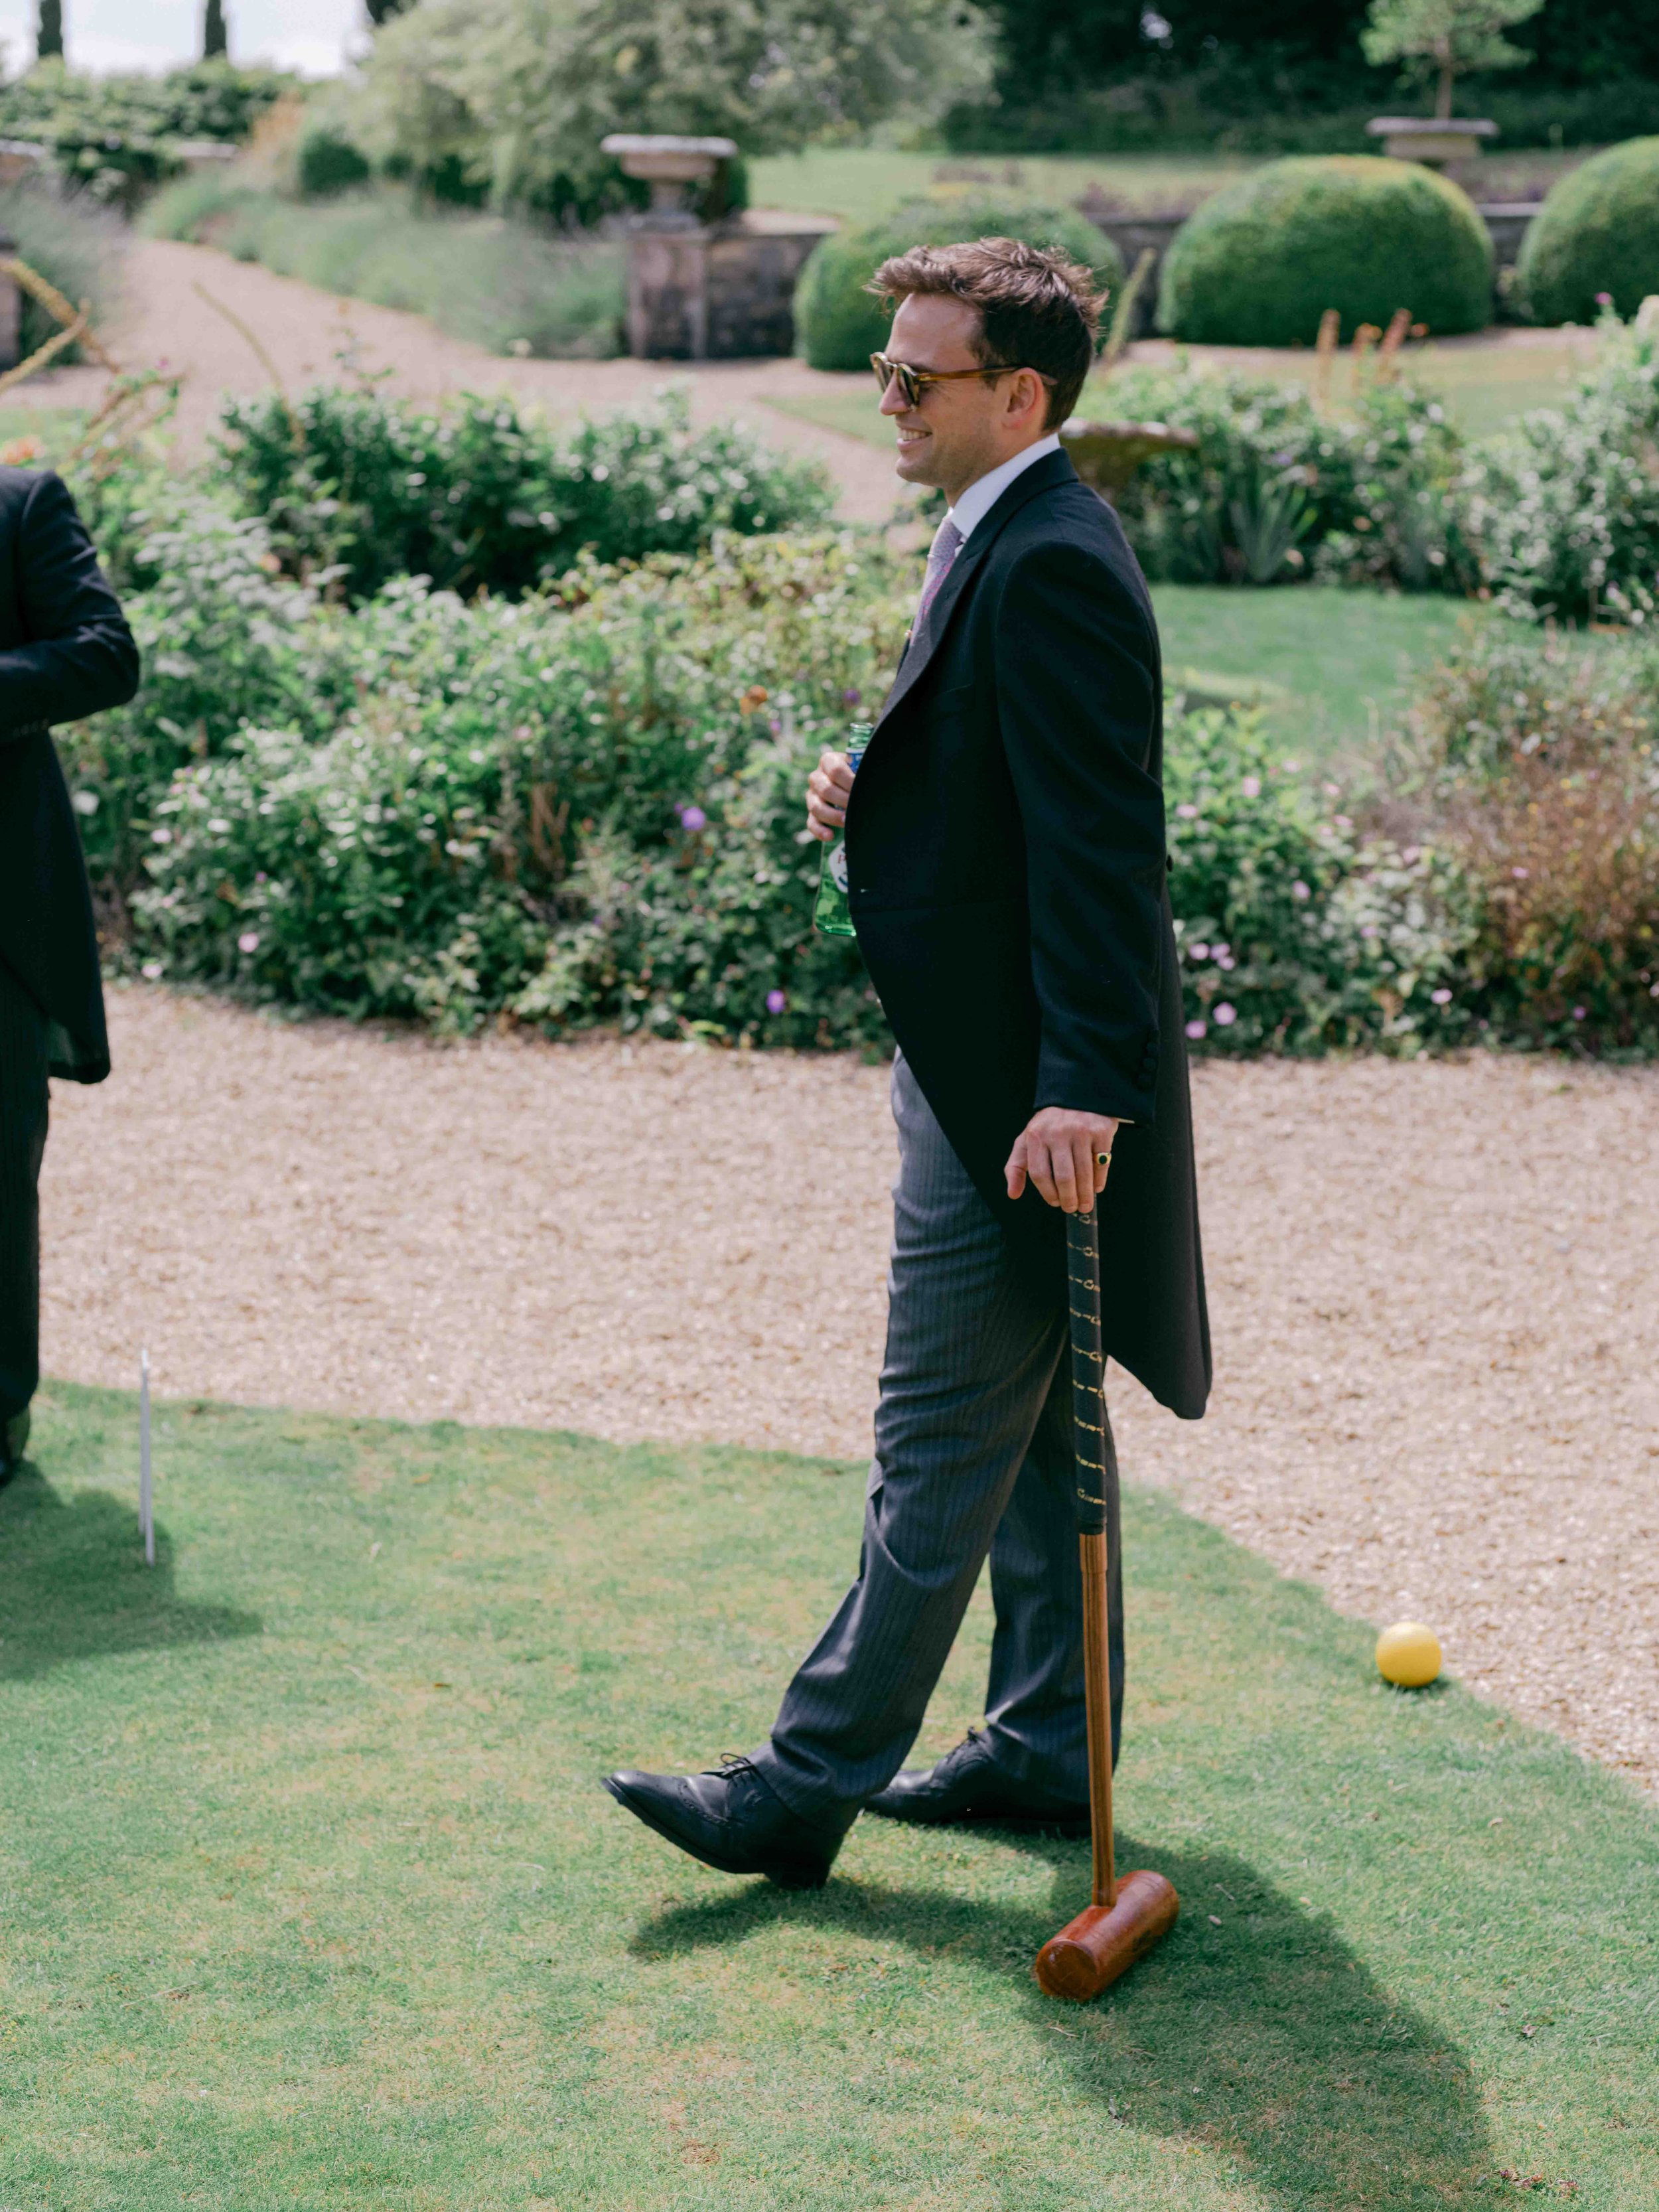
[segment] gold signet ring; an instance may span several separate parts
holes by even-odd
[[[1105,1166],[1109,1164],[1110,1156],[1109,1152],[1097,1152],[1095,1157],[1096,1165]]]

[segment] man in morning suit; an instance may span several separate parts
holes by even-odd
[[[1087,1830],[1088,1791],[1062,1213],[1102,1200],[1106,1349],[1181,1417],[1200,1416],[1211,1380],[1179,980],[1166,881],[1158,639],[1145,583],[1113,511],[1081,483],[1057,436],[1089,372],[1099,305],[1085,270],[1018,241],[986,240],[905,253],[883,265],[871,288],[899,303],[877,373],[897,437],[899,476],[947,495],[908,644],[855,779],[844,756],[825,752],[808,786],[809,823],[821,840],[845,832],[851,910],[860,945],[899,1047],[891,1086],[899,1141],[889,1325],[858,1579],[790,1686],[768,1744],[703,1776],[612,1775],[611,1794],[667,1839],[713,1867],[803,1888],[821,1885],[860,1809],[901,1820]],[[929,1771],[900,1772],[988,1553],[996,1620],[984,1724]],[[1123,1688],[1121,1589],[1109,1592],[1115,1746]],[[1117,1559],[1115,1466],[1108,1504]]]
[[[38,1370],[40,1260],[37,1186],[48,1122],[48,1076],[95,1084],[110,1070],[93,907],[76,819],[50,729],[131,699],[138,685],[139,653],[69,493],[57,474],[0,466],[0,1483],[12,1473],[26,1446]]]

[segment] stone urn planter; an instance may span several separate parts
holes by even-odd
[[[1060,428],[1062,445],[1082,479],[1109,503],[1124,489],[1142,462],[1152,453],[1174,450],[1196,451],[1200,442],[1197,433],[1156,422],[1102,422],[1071,420]]]
[[[613,134],[602,141],[602,150],[617,159],[626,174],[650,183],[653,205],[628,224],[629,265],[628,336],[629,354],[643,359],[694,360],[788,356],[793,349],[793,296],[803,263],[824,234],[837,227],[830,219],[754,211],[704,222],[690,203],[694,188],[707,188],[738,149],[728,138]]]
[[[1366,125],[1368,135],[1382,140],[1384,155],[1391,158],[1414,161],[1437,169],[1472,161],[1478,157],[1483,140],[1497,136],[1498,125],[1486,119],[1398,118],[1379,118]]]

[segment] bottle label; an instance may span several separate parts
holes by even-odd
[[[836,890],[845,895],[848,888],[848,869],[845,843],[844,839],[837,842],[828,855],[827,873]]]

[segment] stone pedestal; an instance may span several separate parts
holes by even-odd
[[[629,229],[628,349],[635,358],[696,360],[788,356],[793,349],[793,295],[804,262],[822,237],[836,227],[828,219],[751,212],[714,225],[664,226],[653,216],[641,216]]]
[[[0,137],[0,186],[9,186],[24,181],[40,173],[45,156],[45,149],[37,143],[21,139]]]
[[[1437,168],[1473,161],[1479,156],[1483,139],[1497,136],[1498,125],[1490,120],[1457,118],[1378,118],[1366,125],[1368,136],[1382,139],[1385,155]]]
[[[826,219],[752,213],[704,223],[693,213],[690,196],[699,186],[708,194],[738,149],[726,138],[613,134],[602,141],[601,150],[617,160],[626,174],[650,183],[652,209],[629,225],[629,349],[635,357],[670,361],[787,356],[793,349],[793,294],[803,263],[822,236],[837,226]]]
[[[1174,235],[1188,218],[1184,213],[1155,214],[1127,214],[1115,210],[1097,185],[1074,203],[1079,211],[1113,241],[1122,258],[1126,282],[1139,263],[1142,252],[1150,248],[1155,258],[1138,296],[1127,336],[1132,340],[1149,334],[1154,328],[1162,262]],[[1105,316],[1109,323],[1115,301],[1109,301]]]

